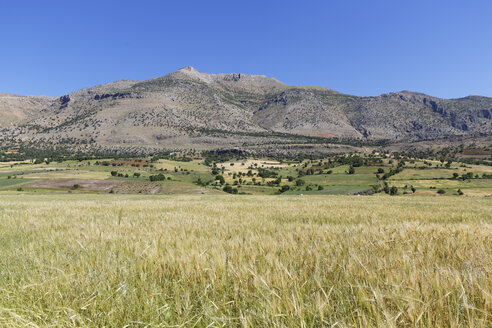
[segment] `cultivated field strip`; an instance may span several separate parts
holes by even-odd
[[[83,195],[0,195],[0,327],[361,327],[490,327],[492,322],[492,198],[425,197],[269,196],[191,196]]]

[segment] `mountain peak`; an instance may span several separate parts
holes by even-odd
[[[190,66],[185,66],[187,67],[184,67],[178,70],[178,71],[187,72],[199,73],[194,67]]]

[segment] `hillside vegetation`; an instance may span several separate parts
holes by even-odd
[[[342,154],[310,159],[299,158],[289,159],[253,158],[242,152],[223,152],[187,153],[139,158],[111,158],[89,159],[84,155],[77,160],[67,159],[60,153],[44,153],[51,156],[26,159],[30,155],[19,153],[0,153],[0,175],[0,192],[11,193],[133,193],[156,194],[216,194],[225,193],[245,195],[299,194],[312,195],[376,195],[382,193],[393,195],[420,196],[492,196],[492,167],[489,150],[477,149],[480,158],[462,158],[459,149],[447,149],[437,153],[413,154],[376,152],[360,154]]]
[[[174,150],[195,148],[204,149],[235,147],[268,153],[328,152],[334,142],[349,144],[411,142],[440,139],[467,138],[489,138],[492,130],[492,98],[473,96],[457,99],[441,99],[418,93],[404,91],[373,97],[360,97],[342,94],[326,88],[286,85],[272,78],[259,75],[201,73],[189,66],[170,74],[145,81],[124,80],[77,91],[57,98],[38,97],[0,96],[0,143],[12,145],[27,145],[40,148],[56,145],[65,145],[85,151],[103,150],[152,153],[160,149]]]

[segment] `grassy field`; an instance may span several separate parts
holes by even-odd
[[[376,159],[364,155],[360,158],[366,162],[353,167],[354,171],[349,175],[351,165],[343,161],[343,156],[335,156],[319,160],[309,160],[281,162],[270,159],[239,159],[213,164],[202,159],[195,159],[187,161],[164,159],[153,160],[149,158],[120,160],[116,159],[51,161],[34,161],[0,163],[0,192],[28,192],[32,193],[71,192],[103,193],[192,194],[209,194],[225,193],[224,187],[228,185],[233,188],[226,192],[238,194],[263,195],[273,195],[282,193],[286,195],[346,195],[379,193],[384,190],[384,186],[398,188],[396,194],[410,196],[435,196],[439,190],[441,196],[455,196],[461,193],[467,196],[492,196],[492,165],[472,165],[455,162],[447,168],[444,162],[407,159],[396,174],[391,172],[397,168],[400,161],[391,156]],[[159,174],[165,175],[163,180],[151,181],[154,187],[144,183]],[[119,188],[112,187],[114,180],[125,181],[124,185]],[[108,188],[90,188],[97,185],[106,185]],[[473,175],[465,179],[461,177],[467,174]],[[224,181],[218,180],[219,175]],[[392,173],[387,177],[383,175]]]
[[[492,327],[492,198],[378,196],[368,197],[340,196],[305,196],[161,195],[61,194],[57,195],[13,194],[2,193],[0,197],[0,327]]]
[[[456,195],[459,188],[466,196],[492,196],[492,179],[469,179],[465,180],[457,179],[453,179],[453,172],[462,175],[470,172],[475,175],[492,174],[492,166],[467,165],[463,167],[455,163],[449,168],[435,168],[437,167],[422,169],[406,168],[401,172],[393,176],[388,179],[390,185],[395,186],[402,190],[404,186],[414,186],[417,190],[417,195],[435,195],[437,190],[441,189],[445,191],[447,195]]]

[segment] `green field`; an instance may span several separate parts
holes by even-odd
[[[337,155],[325,159],[282,162],[270,159],[247,158],[217,163],[210,163],[201,158],[184,161],[166,159],[150,160],[150,158],[120,160],[116,159],[69,161],[47,161],[34,164],[34,159],[22,162],[0,163],[0,193],[45,193],[54,192],[146,194],[216,194],[228,192],[237,194],[268,195],[282,194],[287,195],[348,195],[361,194],[368,195],[388,191],[392,186],[398,189],[394,194],[407,196],[424,195],[456,196],[461,193],[465,196],[492,196],[492,165],[472,165],[455,162],[447,168],[441,161],[427,161],[408,158],[403,162],[391,156],[377,158],[364,155],[353,157],[362,160],[359,164],[353,166],[346,162],[352,157],[348,155]],[[151,176],[163,175],[163,179],[151,181]],[[386,177],[382,176],[397,169],[400,171]],[[461,177],[467,174],[472,174],[466,178]]]
[[[16,194],[0,195],[0,327],[488,327],[492,324],[492,199],[488,198],[379,196],[367,197],[339,196],[287,196],[184,195],[180,196],[145,195]]]
[[[424,195],[435,195],[436,191],[440,189],[445,191],[449,195],[457,195],[457,190],[461,190],[465,195],[472,196],[492,196],[492,182],[491,178],[483,179],[478,178],[462,180],[453,178],[453,173],[457,174],[460,176],[469,172],[480,177],[484,174],[492,174],[492,167],[488,166],[471,165],[461,166],[455,164],[448,169],[444,168],[434,168],[418,169],[406,168],[401,172],[393,176],[388,179],[389,183],[401,189],[405,186],[414,186],[418,190],[417,194]]]

